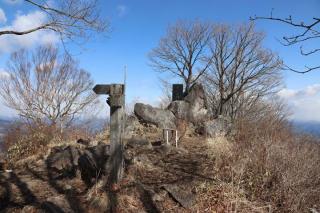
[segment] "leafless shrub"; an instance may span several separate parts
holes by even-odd
[[[89,106],[95,103],[96,97],[92,91],[93,82],[90,78],[90,74],[82,69],[79,69],[77,63],[67,54],[59,55],[58,49],[51,46],[40,47],[31,54],[25,50],[21,50],[12,54],[7,67],[10,77],[1,80],[0,85],[0,95],[4,101],[5,105],[17,111],[20,116],[33,122],[33,123],[42,124],[46,123],[50,126],[63,132],[63,128],[70,126],[75,118]]]
[[[53,126],[42,125],[38,123],[32,123],[21,120],[19,121],[12,122],[8,129],[5,133],[3,139],[2,146],[2,150],[7,154],[7,158],[9,162],[14,163],[19,160],[30,156],[43,151],[48,144],[53,138],[57,136],[53,133],[56,132],[52,127]]]
[[[276,116],[268,116],[259,121],[246,120],[244,119],[238,122],[238,135],[235,140],[235,149],[233,155],[233,164],[235,173],[233,173],[233,181],[238,181],[245,190],[247,196],[252,201],[262,201],[271,205],[273,210],[281,212],[287,211],[290,212],[306,212],[316,204],[320,202],[319,194],[320,192],[320,184],[318,176],[320,172],[320,146],[314,138],[304,135],[293,133],[292,129],[288,123],[276,121]],[[241,162],[241,164],[234,163]]]

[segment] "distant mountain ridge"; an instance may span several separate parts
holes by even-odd
[[[311,133],[315,135],[320,136],[320,122],[314,121],[293,121],[293,125],[299,130],[303,132],[306,132]]]
[[[4,133],[8,125],[11,121],[7,120],[0,119],[0,135]]]

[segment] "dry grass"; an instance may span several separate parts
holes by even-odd
[[[16,121],[11,124],[5,134],[3,138],[2,150],[7,153],[7,161],[14,163],[20,160],[34,155],[41,152],[45,149],[48,144],[55,136],[51,127],[46,126],[42,125],[37,125],[28,123],[21,121]]]
[[[207,138],[205,141],[206,152],[208,159],[211,163],[212,169],[215,173],[213,177],[215,181],[207,181],[202,183],[197,189],[201,197],[197,204],[206,210],[204,212],[214,211],[219,212],[214,206],[220,205],[222,212],[310,212],[311,207],[319,212],[320,194],[320,143],[314,137],[310,135],[293,132],[290,124],[269,117],[264,120],[254,121],[243,120],[236,125],[237,136],[230,138],[223,137]]]
[[[231,176],[235,191],[244,190],[245,196],[250,202],[256,202],[264,204],[270,212],[309,212],[309,209],[320,202],[320,183],[319,179],[320,169],[320,145],[313,137],[309,135],[293,133],[288,123],[275,121],[271,119],[253,123],[249,121],[244,121],[238,124],[238,134],[234,141],[234,148],[229,163],[232,168],[229,175]]]
[[[105,211],[108,207],[109,203],[109,197],[107,192],[105,189],[105,181],[103,180],[99,180],[101,181],[97,181],[95,185],[88,191],[86,198],[89,203],[90,212],[101,212]]]
[[[214,157],[217,161],[217,159],[221,160],[224,158],[232,155],[233,147],[234,145],[224,136],[218,136],[214,138],[206,138],[206,144],[208,148],[207,150],[209,157]]]

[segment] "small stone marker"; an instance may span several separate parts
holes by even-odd
[[[97,84],[92,90],[97,94],[108,94],[109,96],[107,102],[110,107],[110,160],[108,161],[110,172],[110,178],[111,184],[116,183],[122,178],[123,170],[123,162],[124,164],[123,155],[123,129],[124,121],[123,123],[124,115],[124,101],[125,97],[124,90],[124,84],[110,84],[106,85],[102,84]]]
[[[172,91],[172,101],[181,100],[183,100],[183,84],[173,84]]]

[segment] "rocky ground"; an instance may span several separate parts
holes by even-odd
[[[160,141],[153,141],[137,138],[128,140],[125,152],[126,165],[124,177],[113,193],[116,197],[114,204],[118,212],[224,212],[226,207],[219,191],[219,181],[215,179],[215,169],[212,164],[214,158],[209,160],[205,140],[199,137],[191,137],[182,141],[177,149]],[[102,196],[108,192],[102,188],[97,186],[99,181],[107,176],[104,166],[108,159],[108,141],[102,141],[98,145],[92,146],[63,146],[53,147],[47,157],[41,155],[19,163],[11,172],[0,172],[0,212],[103,212],[103,206],[111,196]],[[210,197],[203,197],[203,192],[210,189],[205,186],[209,183],[217,186],[215,190],[210,192]],[[95,204],[97,199],[101,204]]]

